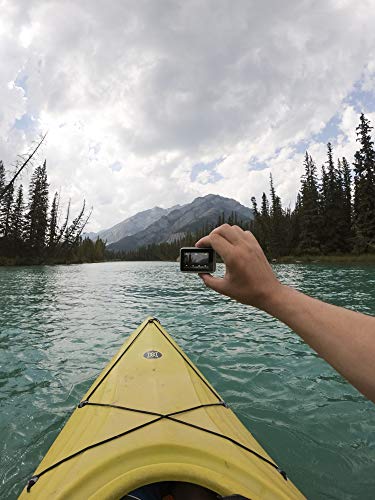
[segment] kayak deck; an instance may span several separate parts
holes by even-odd
[[[260,445],[227,406],[218,394],[156,319],[148,318],[129,338],[96,380],[68,421],[35,472],[34,479],[29,484],[29,493],[24,490],[19,498],[90,498],[94,499],[119,498],[141,486],[162,481],[181,481],[200,485],[221,495],[239,494],[252,499],[289,499],[305,498],[286,477]]]

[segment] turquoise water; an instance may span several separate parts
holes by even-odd
[[[181,275],[174,263],[105,263],[75,266],[0,268],[0,499],[15,499],[64,424],[77,402],[129,333],[148,315],[156,316],[203,372],[244,423],[309,499],[375,499],[375,406],[359,394],[285,326],[263,313],[206,290],[195,275]],[[375,315],[375,268],[362,266],[279,265],[274,267],[283,281],[321,299]]]

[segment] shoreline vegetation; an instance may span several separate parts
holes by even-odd
[[[271,264],[323,264],[346,265],[375,265],[375,254],[361,254],[357,255],[351,254],[344,254],[342,255],[315,255],[283,256],[276,259],[272,259]],[[139,259],[108,258],[84,260],[72,259],[54,259],[50,261],[46,260],[33,262],[29,259],[22,259],[15,257],[0,257],[0,267],[44,266],[67,265],[73,265],[114,262],[177,262],[179,258],[161,258]],[[219,258],[218,263],[222,262]]]
[[[16,178],[35,153],[44,138],[12,178],[8,178],[3,164],[0,160],[0,266],[71,264],[110,261],[176,261],[182,246],[194,246],[195,242],[221,224],[237,225],[253,232],[270,261],[282,263],[375,263],[375,152],[370,121],[362,113],[356,130],[358,146],[351,168],[348,160],[344,157],[334,160],[334,151],[331,143],[327,143],[327,160],[321,168],[320,175],[313,159],[306,150],[304,161],[304,171],[294,209],[284,208],[274,186],[272,175],[270,175],[270,196],[263,193],[259,209],[255,197],[250,198],[254,216],[251,221],[242,221],[234,211],[230,216],[220,213],[216,224],[206,224],[194,233],[188,232],[174,241],[157,243],[139,247],[130,251],[111,252],[106,247],[106,242],[99,238],[95,241],[81,236],[91,214],[86,215],[85,200],[76,218],[71,217],[70,200],[62,217],[60,194],[55,192],[50,206],[46,161],[33,170],[26,202],[22,184],[15,185]]]
[[[105,244],[101,239],[95,242],[87,239],[82,239],[81,235],[91,215],[91,211],[86,215],[86,204],[84,199],[78,215],[72,216],[70,199],[63,214],[61,207],[61,201],[59,193],[55,191],[51,205],[47,172],[47,161],[33,169],[29,185],[27,199],[21,182],[16,185],[16,180],[25,168],[32,165],[33,156],[45,139],[44,135],[33,151],[26,158],[21,165],[17,165],[15,171],[12,175],[5,171],[4,163],[0,160],[0,265],[34,265],[90,262],[97,260],[104,260]]]

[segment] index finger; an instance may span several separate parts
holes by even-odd
[[[232,245],[223,237],[217,233],[212,233],[200,239],[195,245],[196,247],[201,248],[207,246],[211,247],[223,258],[224,262],[230,254],[232,250]]]

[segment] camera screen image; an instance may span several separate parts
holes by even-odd
[[[183,254],[184,263],[183,261],[184,267],[193,268],[200,268],[205,267],[209,265],[209,253],[207,252],[191,252],[187,253]]]
[[[211,248],[201,248],[199,249],[195,247],[184,247],[180,249],[180,270],[184,272],[206,273],[210,273],[215,271],[216,267],[216,256],[214,250]]]

